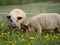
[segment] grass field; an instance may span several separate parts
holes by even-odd
[[[42,36],[38,35],[40,34],[34,33],[29,32],[28,35],[25,36],[25,34],[19,32],[19,30],[15,31],[17,30],[12,30],[10,35],[10,32],[4,32],[8,27],[6,23],[6,15],[8,14],[4,14],[4,13],[7,13],[11,10],[15,8],[19,8],[23,10],[27,13],[31,13],[32,14],[27,14],[27,18],[28,18],[35,15],[39,13],[49,12],[50,13],[60,13],[60,3],[59,3],[46,2],[42,3],[36,3],[32,4],[20,5],[12,5],[4,6],[0,6],[0,13],[2,13],[3,13],[3,14],[1,14],[0,15],[0,45],[60,45],[60,30],[59,33],[55,34],[54,33],[53,31],[50,31],[50,33],[46,33],[45,35],[40,35]],[[36,14],[33,14],[34,13]]]

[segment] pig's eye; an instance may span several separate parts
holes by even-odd
[[[7,19],[10,19],[11,17],[12,16],[7,16]]]
[[[21,17],[17,17],[17,20],[21,20],[23,18]]]
[[[14,22],[11,20],[10,18],[10,22]]]

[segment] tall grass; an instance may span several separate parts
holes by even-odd
[[[47,33],[45,34],[40,36],[40,34],[38,34],[34,32],[35,33],[30,32],[26,34],[22,32],[18,31],[20,30],[15,30],[11,29],[11,34],[10,32],[6,32],[6,31],[8,27],[6,21],[7,23],[6,18],[6,14],[0,14],[0,45],[60,45],[60,30],[59,33],[55,34],[53,34],[55,33],[51,31],[50,33],[45,32]],[[52,13],[50,12],[56,13],[60,13],[60,4],[56,3],[58,4],[50,3],[36,3],[32,4],[20,5],[15,5],[11,6],[13,5],[4,6],[0,6],[0,13],[7,13],[11,10],[15,8],[19,8],[23,10],[27,13],[37,13],[37,14],[43,12],[47,12]],[[35,15],[35,14],[27,14],[27,16],[28,18]]]

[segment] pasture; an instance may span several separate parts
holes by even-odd
[[[59,13],[60,15],[60,3],[44,2],[42,3],[35,3],[31,4],[19,5],[9,5],[5,6],[7,5],[3,6],[0,6],[0,45],[60,45],[60,31],[56,34],[55,35],[53,31],[50,31],[50,33],[45,32],[47,33],[45,34],[40,36],[40,35],[36,33],[32,33],[30,32],[26,35],[22,32],[24,31],[20,32],[19,32],[18,28],[17,30],[11,30],[11,35],[10,32],[5,32],[5,29],[6,31],[8,27],[6,23],[7,22],[6,19],[6,15],[9,15],[4,13],[8,13],[10,10],[17,8],[21,8],[20,9],[24,10],[27,16],[27,19],[39,13],[48,13],[46,12],[51,13]]]

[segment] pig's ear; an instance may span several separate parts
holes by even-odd
[[[11,20],[11,16],[7,16],[7,19],[11,21],[9,22],[14,22]]]
[[[21,24],[21,28],[26,30],[27,28],[28,30],[28,26],[24,24]]]
[[[28,26],[26,25],[24,25],[27,30],[28,28]]]
[[[7,19],[10,19],[11,17],[12,16],[7,16]]]

